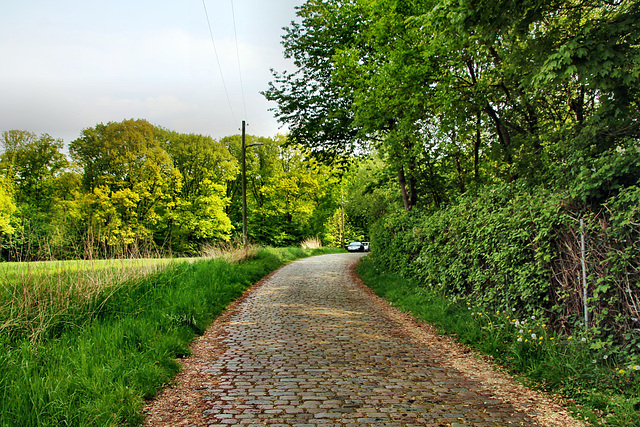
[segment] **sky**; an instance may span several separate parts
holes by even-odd
[[[303,4],[304,0],[167,0],[0,0],[0,132],[15,129],[50,135],[62,139],[67,144],[81,135],[82,130],[100,123],[117,122],[127,119],[145,119],[158,126],[184,133],[197,133],[217,138],[240,133],[242,119],[247,121],[247,134],[270,136],[285,132],[268,109],[275,106],[260,94],[273,79],[270,69],[293,70],[293,65],[283,57],[281,41],[285,26],[295,19],[295,7]],[[210,34],[205,7],[212,27]]]

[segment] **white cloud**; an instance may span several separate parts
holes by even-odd
[[[127,99],[115,99],[108,97],[99,97],[95,105],[97,110],[110,117],[117,115],[128,117],[152,117],[160,119],[164,118],[179,117],[193,112],[197,108],[194,104],[190,105],[181,100],[174,97],[166,96],[162,96],[157,98],[149,97],[142,99],[131,98]]]
[[[63,138],[67,142],[78,137],[82,129],[104,122],[143,117],[155,124],[182,132],[195,132],[220,137],[238,132],[239,122],[244,118],[250,123],[250,132],[262,135],[274,135],[278,130],[278,125],[269,109],[270,105],[259,92],[267,89],[271,67],[281,70],[285,67],[280,44],[281,28],[294,18],[293,7],[304,0],[279,0],[275,2],[260,0],[234,1],[238,40],[237,46],[228,4],[207,0],[218,56],[216,61],[201,2],[178,2],[174,0],[139,0],[133,3],[116,0],[107,3],[100,0],[63,0],[57,1],[30,0],[23,2],[12,2],[0,16],[0,130],[22,129]],[[244,90],[243,103],[238,64],[238,51]],[[223,86],[217,59],[223,69],[226,92]]]

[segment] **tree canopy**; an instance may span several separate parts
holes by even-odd
[[[407,211],[416,205],[435,206],[490,181],[521,182],[527,185],[562,186],[586,201],[598,201],[638,178],[639,96],[640,74],[638,32],[639,4],[634,1],[528,1],[515,3],[498,0],[452,2],[445,0],[308,0],[299,10],[300,23],[292,23],[282,40],[286,55],[294,58],[298,71],[277,73],[265,96],[278,102],[276,112],[280,121],[290,126],[296,142],[332,157],[373,144],[384,154],[386,163],[395,168]],[[329,123],[340,124],[332,133]]]

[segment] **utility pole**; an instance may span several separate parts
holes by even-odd
[[[243,119],[242,124],[242,148],[241,152],[242,174],[242,206],[243,228],[243,248],[246,248],[247,240],[247,213],[246,190],[246,149],[251,147],[265,145],[262,143],[255,143],[246,145],[246,123]]]
[[[243,248],[246,248],[247,236],[247,215],[246,192],[246,123],[243,119],[242,124],[242,152],[241,156],[242,170],[242,209],[243,231]]]

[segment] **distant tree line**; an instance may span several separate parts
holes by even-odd
[[[125,120],[117,123],[100,124],[82,131],[80,137],[70,143],[67,156],[63,142],[48,135],[15,130],[2,132],[0,145],[0,260],[34,260],[180,254],[198,254],[204,245],[218,244],[239,237],[242,225],[240,160],[242,138],[238,135],[215,140],[209,136],[177,133],[151,124],[144,120]],[[271,245],[297,244],[306,237],[320,237],[325,244],[340,244],[345,232],[340,222],[341,190],[345,184],[344,175],[309,158],[301,148],[285,144],[286,137],[266,138],[247,136],[247,144],[258,142],[263,144],[247,150],[247,186],[249,237],[254,242]],[[363,230],[348,226],[349,239]]]

